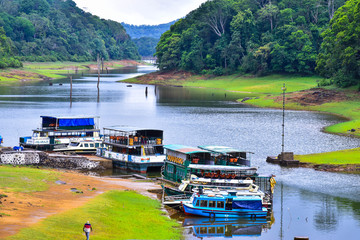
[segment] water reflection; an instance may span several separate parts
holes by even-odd
[[[186,217],[183,221],[183,227],[187,229],[186,235],[191,235],[198,238],[211,238],[220,237],[224,238],[241,237],[247,236],[248,237],[255,237],[261,236],[262,232],[267,230],[271,228],[271,223],[265,219],[248,220],[246,219],[220,219],[218,218],[214,219],[194,217]]]
[[[328,196],[324,196],[322,200],[322,203],[320,209],[318,209],[314,216],[314,223],[315,227],[319,230],[326,231],[336,231],[336,230],[338,226],[338,219],[336,208],[336,203],[332,198]]]

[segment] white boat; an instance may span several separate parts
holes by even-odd
[[[149,168],[160,169],[163,165],[166,157],[164,153],[163,142],[163,131],[155,129],[139,128],[128,126],[115,126],[104,128],[104,148],[97,151],[98,156],[104,157],[112,160],[114,168],[128,169],[134,171],[143,173],[147,172]]]
[[[72,140],[76,138],[78,141],[82,140],[86,140],[95,141],[100,139],[100,129],[98,129],[99,123],[98,124],[99,116],[40,116],[42,120],[40,128],[34,129],[32,136],[20,137],[20,145],[26,148],[32,148],[40,150],[52,150],[56,148],[65,148],[70,142]]]
[[[97,149],[103,147],[103,144],[101,139],[95,140],[82,140],[74,139],[72,140],[71,140],[70,144],[65,147],[61,148],[56,148],[52,150],[55,152],[64,152],[83,153],[96,153]]]

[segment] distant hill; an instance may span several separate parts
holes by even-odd
[[[173,21],[168,23],[157,25],[134,25],[123,23],[121,23],[124,27],[135,43],[138,48],[139,54],[142,56],[153,56],[156,51],[156,46],[159,40],[161,35],[165,32],[169,30],[171,25],[175,23],[177,21]]]
[[[13,54],[19,56],[21,60],[28,61],[84,61],[95,60],[98,53],[105,59],[138,59],[140,58],[135,45],[121,24],[114,21],[101,19],[77,7],[75,2],[71,0],[8,0],[4,1],[0,1],[0,28],[2,26],[11,45]]]
[[[124,28],[125,28],[127,33],[132,37],[130,38],[137,39],[143,37],[149,37],[159,39],[163,33],[170,29],[170,26],[176,22],[177,20],[171,22],[163,24],[155,25],[133,25],[125,23],[121,23]]]

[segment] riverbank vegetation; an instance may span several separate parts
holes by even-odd
[[[140,57],[134,44],[120,23],[114,21],[101,19],[77,7],[74,1],[70,0],[65,1],[59,0],[11,0],[7,1],[2,1],[0,5],[0,39],[2,39],[2,30],[6,35],[7,41],[12,51],[12,57],[17,56],[22,61],[36,61],[40,62],[61,61],[72,61],[77,62],[92,61],[96,60],[98,55],[106,60],[111,59],[131,59],[138,60]],[[14,66],[2,66],[0,63],[0,67],[16,67]]]
[[[91,239],[105,240],[112,239],[181,239],[181,230],[177,223],[168,219],[161,211],[159,202],[146,197],[131,191],[119,192],[121,191],[109,191],[89,201],[85,206],[47,218],[31,227],[22,230],[17,234],[7,239],[27,239],[32,240],[39,239],[82,239],[82,227],[86,221],[90,221],[94,230],[91,235]]]
[[[32,81],[51,80],[63,78],[72,75],[81,74],[82,71],[97,70],[97,62],[24,62],[22,68],[16,68],[0,69],[0,84],[9,84],[21,82]],[[114,60],[110,61],[104,61],[104,71],[119,68],[126,66],[136,66],[140,63],[132,60]]]
[[[2,166],[0,168],[0,186],[1,192],[18,192],[27,193],[32,192],[45,191],[49,189],[49,184],[56,181],[60,174],[57,172],[49,170],[40,170],[36,168],[24,167]]]
[[[295,156],[296,160],[300,160],[302,162],[314,164],[338,165],[355,164],[360,166],[360,148],[356,148],[352,149],[349,149],[331,152],[313,154],[303,155],[297,155]]]
[[[321,76],[333,79],[320,81],[319,85],[330,85],[335,82],[340,88],[359,84],[359,47],[358,41],[360,34],[358,26],[360,22],[359,11],[360,0],[349,0],[344,7],[345,0],[295,1],[281,0],[277,1],[257,0],[215,0],[205,2],[197,9],[188,14],[185,18],[178,21],[166,32],[162,35],[156,50],[160,70],[164,71],[175,70],[183,70],[202,74],[221,75],[232,73],[248,73],[260,76],[277,73],[315,75],[316,66]]]

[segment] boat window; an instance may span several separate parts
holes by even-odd
[[[89,147],[89,145],[90,144],[86,143],[85,142],[84,147]]]
[[[72,142],[71,141],[70,146],[73,146],[74,147],[79,145],[80,144],[76,142]]]
[[[217,201],[217,208],[222,208],[223,210],[224,206],[224,201]]]
[[[207,234],[207,227],[200,227],[200,234]]]
[[[223,234],[224,232],[224,227],[217,227],[217,233],[219,234]]]
[[[200,200],[200,206],[203,207],[207,207],[208,205],[208,201],[206,200]]]
[[[225,209],[228,210],[232,210],[232,198],[227,198],[226,201]]]
[[[92,147],[93,149],[94,145],[93,142],[92,144],[91,142],[90,147]]]
[[[196,206],[199,206],[200,200],[197,200],[196,202]]]
[[[95,147],[98,148],[99,148],[99,143],[95,143]]]
[[[216,207],[216,201],[211,201],[210,199],[209,203],[209,207],[214,208]]]
[[[209,227],[208,232],[210,234],[215,234],[216,232],[216,227]]]

